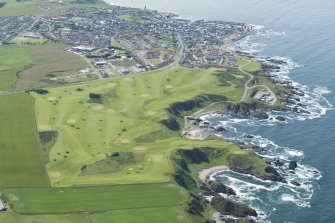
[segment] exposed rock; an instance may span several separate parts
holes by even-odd
[[[274,163],[275,166],[283,166],[284,164],[285,163],[279,160],[276,160]]]
[[[302,185],[295,180],[293,180],[289,182],[292,182],[290,183],[298,187]]]
[[[277,116],[276,118],[277,120],[282,122],[286,121],[285,117],[281,116]]]
[[[275,174],[273,175],[279,176],[278,172],[277,171],[274,167],[270,166],[269,166],[265,168],[265,172],[268,173]]]
[[[269,118],[268,114],[265,113],[267,112],[261,111],[255,111],[254,113],[254,117],[260,119],[268,119]]]
[[[226,223],[257,223],[252,219],[247,217],[245,218],[239,218],[235,219],[227,217],[222,217],[221,219]]]
[[[255,137],[249,134],[245,134],[244,137],[247,138],[251,139]]]
[[[231,188],[225,185],[218,181],[212,181],[210,182],[209,183],[210,189],[217,193],[222,193],[230,195],[236,195],[236,192]]]
[[[222,127],[218,127],[217,129],[216,127],[216,132],[227,132],[228,130],[226,128]]]
[[[214,208],[222,214],[225,215],[231,215],[239,217],[256,216],[257,216],[257,214],[255,210],[251,208],[244,204],[242,204],[235,202],[229,200],[220,196],[214,196],[212,199],[211,204]]]
[[[289,169],[294,170],[298,167],[297,162],[295,161],[291,161],[289,164]]]

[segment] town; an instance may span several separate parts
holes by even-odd
[[[0,44],[10,44],[21,35],[21,39],[39,39],[43,38],[72,45],[70,51],[83,57],[91,66],[79,72],[84,73],[94,73],[102,79],[113,75],[121,75],[146,71],[163,67],[173,64],[179,64],[186,67],[221,67],[236,68],[236,53],[228,49],[227,45],[254,33],[253,26],[239,23],[233,23],[218,21],[191,21],[178,18],[176,14],[166,13],[161,13],[152,10],[121,7],[116,6],[111,8],[103,9],[72,8],[62,16],[29,15],[14,17],[5,17],[0,22]],[[27,44],[40,43],[37,41],[28,41]]]

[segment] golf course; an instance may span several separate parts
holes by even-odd
[[[0,208],[4,204],[5,210],[0,212],[0,222],[14,223],[18,222],[33,223],[97,223],[160,222],[164,223],[187,222],[208,222],[214,212],[213,208],[200,198],[201,184],[197,176],[200,170],[220,165],[250,169],[254,176],[267,176],[265,169],[270,165],[253,152],[228,141],[212,136],[208,140],[187,138],[185,133],[188,127],[200,130],[198,126],[188,126],[187,119],[196,113],[225,109],[224,101],[239,108],[251,103],[258,105],[251,96],[253,90],[268,89],[276,94],[281,90],[265,77],[255,76],[263,69],[258,61],[244,58],[237,59],[235,68],[190,68],[178,65],[184,49],[174,57],[175,61],[161,68],[133,74],[99,77],[95,72],[83,72],[95,66],[82,55],[69,50],[73,46],[43,37],[39,39],[29,39],[25,42],[19,39],[0,46]],[[46,1],[23,1],[5,0],[0,11],[0,17],[26,15],[56,15],[79,4],[88,11],[94,7],[106,6],[103,2],[79,1],[52,2]],[[124,21],[141,25],[149,21],[126,14],[119,17]],[[116,60],[111,63],[116,66],[138,66],[138,61],[133,58],[125,61]],[[163,42],[172,43],[172,39],[165,38]],[[74,17],[74,21],[86,18]]]

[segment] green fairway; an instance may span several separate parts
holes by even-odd
[[[53,186],[69,186],[77,184],[101,184],[163,182],[170,181],[170,174],[173,170],[169,161],[169,155],[172,150],[181,147],[192,148],[192,145],[205,145],[209,143],[189,141],[181,137],[179,131],[170,131],[158,122],[169,118],[166,109],[173,103],[187,100],[204,93],[228,96],[232,100],[239,100],[243,92],[243,84],[246,79],[230,75],[224,86],[216,76],[217,69],[190,69],[175,67],[140,75],[126,77],[54,89],[47,89],[51,92],[46,95],[33,94],[36,98],[36,111],[39,131],[47,131],[51,130],[58,131],[58,139],[50,153],[51,162],[46,165]],[[91,164],[106,159],[107,155],[114,152],[130,152],[137,156],[145,156],[140,161],[124,164],[120,170],[106,173],[106,170],[98,171],[104,166],[103,162],[90,167]],[[100,103],[89,103],[91,93],[100,94],[102,98]],[[89,174],[81,175],[81,169],[86,166]],[[214,145],[224,144],[225,142],[220,141]]]
[[[184,204],[188,198],[188,193],[174,184],[170,183],[166,183],[162,184],[149,184],[127,185],[118,186],[98,187],[72,188],[64,188],[14,189],[4,189],[3,192],[5,196],[13,206],[13,210],[20,213],[37,214],[65,213],[82,212],[90,212],[142,208],[172,206],[179,206]]]
[[[45,187],[49,185],[47,174],[44,166],[42,162],[41,148],[37,134],[34,109],[34,99],[27,94],[22,93],[5,96],[1,96],[0,99],[0,152],[0,187]]]

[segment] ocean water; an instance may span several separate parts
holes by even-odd
[[[222,0],[108,0],[115,4],[143,8],[146,4],[147,8],[161,11],[178,13],[181,17],[194,20],[199,19],[233,21],[261,25],[267,29],[276,32],[252,38],[240,44],[242,48],[257,50],[262,55],[285,58],[291,64],[283,69],[283,74],[299,83],[309,96],[304,98],[314,112],[312,116],[296,116],[288,114],[290,120],[287,124],[271,123],[263,123],[253,120],[242,120],[220,115],[213,117],[206,117],[214,123],[229,126],[232,131],[225,136],[243,140],[249,143],[266,148],[268,152],[261,154],[286,160],[293,159],[299,161],[299,167],[295,174],[289,174],[288,178],[296,179],[303,185],[299,188],[292,186],[263,182],[251,177],[228,172],[217,177],[227,184],[235,187],[239,195],[236,200],[247,202],[258,210],[262,218],[275,223],[284,222],[309,223],[331,223],[335,221],[335,112],[332,107],[335,103],[335,1],[329,0],[321,0],[317,1],[309,0],[238,0],[232,1]],[[255,139],[249,140],[243,139],[243,133],[255,135]]]

